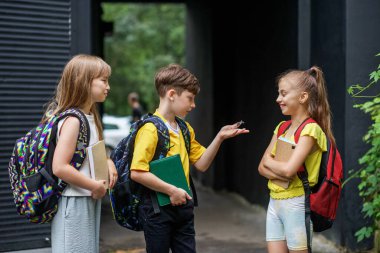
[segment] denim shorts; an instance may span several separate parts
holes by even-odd
[[[286,240],[287,244],[289,250],[307,250],[307,239],[305,221],[305,196],[303,196],[286,199],[270,199],[267,212],[266,227],[266,241],[281,241]],[[310,237],[312,241],[312,222],[310,225]]]

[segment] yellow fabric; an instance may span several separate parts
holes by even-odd
[[[131,170],[150,171],[149,163],[153,158],[157,144],[158,140],[157,129],[153,123],[147,123],[139,130],[136,136],[133,157],[131,166]],[[190,154],[188,154],[186,149],[185,142],[180,129],[179,130],[179,135],[173,131],[169,127],[170,143],[170,148],[168,152],[167,156],[172,156],[176,154],[180,154],[181,159],[184,171],[189,185],[189,179],[190,163],[193,164],[201,157],[206,148],[199,144],[195,139],[195,134],[193,129],[187,121],[186,123],[189,129],[190,135]],[[154,114],[162,119],[166,124],[167,120],[165,119],[157,111]]]
[[[308,178],[310,186],[314,186],[317,182],[319,174],[319,169],[323,152],[327,151],[327,141],[326,136],[318,124],[314,123],[310,123],[305,126],[300,135],[300,137],[304,136],[308,136],[312,137],[316,140],[317,150],[311,154],[307,156],[305,162],[308,174]],[[305,194],[301,180],[296,176],[292,181],[287,189],[285,189],[271,182],[271,180],[268,181],[268,187],[270,190],[270,196],[274,199],[284,199],[296,197],[300,196]],[[272,155],[275,155],[277,142],[271,151]],[[282,122],[275,128],[274,134],[277,136],[279,126]],[[294,144],[294,134],[290,139]],[[285,133],[281,136],[285,137]]]

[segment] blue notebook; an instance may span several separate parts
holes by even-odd
[[[153,161],[150,164],[150,172],[157,176],[162,180],[179,188],[184,189],[192,198],[192,193],[187,182],[186,177],[184,173],[183,166],[179,154],[176,155]],[[165,194],[160,192],[156,192],[158,203],[161,206],[167,205],[171,203],[169,196]]]

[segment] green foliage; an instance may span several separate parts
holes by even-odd
[[[372,122],[362,140],[370,146],[369,150],[359,159],[360,169],[354,173],[348,180],[354,177],[360,177],[360,182],[358,186],[359,194],[363,199],[363,205],[362,212],[365,218],[369,218],[373,221],[371,225],[363,227],[355,233],[358,242],[373,235],[374,231],[380,229],[380,165],[380,93],[373,95],[362,95],[366,91],[371,91],[368,89],[379,83],[380,75],[380,65],[378,65],[377,69],[369,74],[369,82],[365,87],[359,84],[353,85],[348,88],[348,93],[355,98],[365,98],[369,99],[365,103],[359,104],[355,104],[354,107],[360,109],[365,113],[370,115]]]
[[[103,3],[103,20],[114,23],[113,35],[105,38],[105,58],[112,68],[112,74],[110,80],[111,92],[105,103],[105,110],[107,114],[126,115],[132,113],[127,103],[127,97],[130,92],[135,91],[139,93],[142,104],[145,105],[147,110],[152,112],[158,106],[158,97],[155,90],[154,83],[154,76],[156,71],[160,68],[170,63],[175,63],[184,64],[185,16],[185,6],[182,4],[139,4]]]
[[[369,238],[373,233],[373,228],[371,227],[364,227],[362,228],[355,233],[356,238],[357,236],[357,241],[359,242],[366,238]]]

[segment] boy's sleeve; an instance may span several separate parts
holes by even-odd
[[[192,127],[186,122],[187,125],[190,133],[190,150],[189,159],[191,164],[193,164],[198,161],[203,154],[205,152],[206,148],[197,142],[195,138],[195,133]]]
[[[149,171],[149,163],[153,158],[157,144],[158,140],[156,127],[151,123],[147,123],[139,130],[136,136],[134,148],[133,158],[132,159],[131,170]]]

